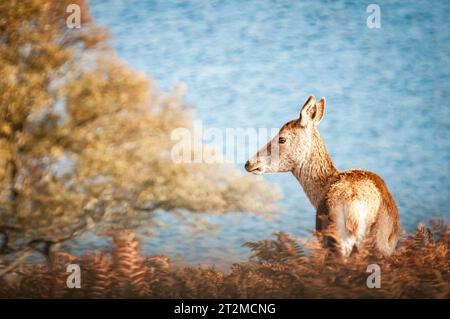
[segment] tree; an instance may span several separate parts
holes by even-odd
[[[244,176],[231,167],[218,164],[204,164],[174,163],[169,156],[174,143],[170,137],[171,130],[178,127],[189,127],[192,122],[192,112],[183,102],[180,93],[164,94],[153,88],[151,80],[127,67],[114,54],[107,42],[107,31],[95,25],[84,1],[14,0],[0,3],[0,125],[0,256],[13,256],[17,260],[36,250],[46,254],[54,245],[72,238],[87,230],[99,232],[120,228],[133,228],[148,225],[155,210],[160,209],[165,211],[186,210],[193,212],[221,213],[246,211],[265,212],[273,210],[277,193],[266,184],[254,177]],[[66,26],[66,6],[76,2],[81,8],[81,29],[71,29]]]

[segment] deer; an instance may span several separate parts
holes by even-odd
[[[332,161],[318,130],[318,125],[324,117],[325,109],[325,97],[317,102],[314,96],[309,96],[300,111],[299,117],[284,124],[276,135],[263,147],[245,163],[245,171],[256,174],[283,172],[291,172],[298,181],[310,202],[316,211],[316,233],[321,236],[324,246],[339,255],[346,257],[364,247],[369,247],[385,256],[391,255],[395,250],[400,234],[400,229],[397,205],[384,180],[376,174],[367,170],[354,169],[339,171]]]

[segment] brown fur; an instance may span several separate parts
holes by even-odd
[[[370,241],[377,250],[385,255],[389,255],[394,251],[399,235],[400,229],[397,208],[395,201],[382,178],[371,172],[360,170],[350,170],[341,172],[335,167],[321,138],[317,128],[318,123],[322,120],[324,114],[325,98],[316,103],[314,97],[310,97],[302,108],[300,118],[289,122],[282,126],[278,135],[273,138],[269,143],[247,162],[246,169],[250,172],[260,174],[266,172],[284,172],[291,171],[301,185],[311,203],[316,209],[316,229],[324,234],[325,238],[332,239],[326,242],[337,244],[342,254],[347,255],[354,249]],[[279,142],[280,138],[285,139],[284,143]]]

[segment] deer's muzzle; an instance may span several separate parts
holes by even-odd
[[[261,174],[264,172],[263,165],[262,163],[258,161],[254,163],[248,161],[245,163],[245,167],[246,171],[257,175]]]

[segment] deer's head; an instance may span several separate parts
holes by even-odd
[[[283,125],[278,134],[245,163],[245,169],[254,174],[262,174],[266,172],[287,172],[291,171],[296,167],[301,166],[303,162],[307,160],[316,136],[316,127],[322,119],[324,114],[325,101],[324,97],[316,103],[314,96],[310,96],[301,109],[299,118],[290,121]]]

